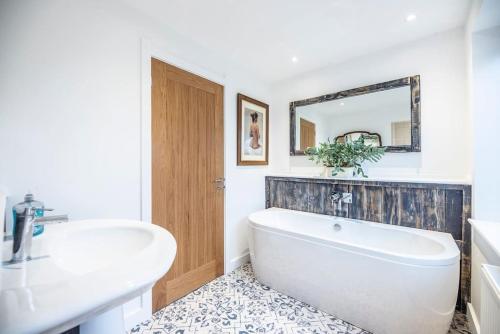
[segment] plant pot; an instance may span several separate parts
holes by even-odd
[[[353,177],[354,167],[347,167],[341,168],[345,171],[339,171],[335,174],[337,175],[332,175],[333,173],[334,167],[324,167],[324,169],[323,176],[327,177],[331,177],[348,178],[356,177],[358,175],[354,175]]]
[[[327,177],[332,177],[333,167],[327,167],[325,166],[323,170],[322,176]]]

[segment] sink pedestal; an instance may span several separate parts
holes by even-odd
[[[126,333],[124,319],[123,306],[119,306],[95,317],[80,325],[80,334],[122,334]]]

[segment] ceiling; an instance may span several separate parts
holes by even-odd
[[[244,67],[262,79],[272,82],[281,80],[354,57],[380,50],[464,25],[471,5],[471,0],[266,0],[123,0],[136,10],[165,25],[207,50],[221,57]],[[407,23],[406,18],[409,14],[415,14],[417,18],[413,21]],[[292,62],[292,57],[297,57],[297,62]]]

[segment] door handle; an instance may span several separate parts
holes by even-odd
[[[212,182],[216,184],[217,184],[216,187],[218,190],[225,189],[225,178],[221,177],[223,178],[217,178]]]

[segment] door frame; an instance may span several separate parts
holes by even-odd
[[[226,82],[225,75],[216,73],[204,68],[184,60],[172,54],[166,45],[148,38],[141,38],[140,77],[141,86],[140,101],[140,136],[141,140],[140,149],[140,168],[141,172],[140,193],[140,210],[141,220],[148,223],[152,223],[152,170],[151,113],[151,87],[152,83],[151,70],[151,58],[155,58],[176,67],[221,85],[225,87]],[[125,305],[124,316],[126,328],[129,329],[133,326],[141,322],[150,318],[152,314],[152,289],[136,299]],[[227,269],[227,258],[228,254],[227,250],[228,244],[227,240],[226,211],[226,196],[224,196],[224,273]],[[224,142],[224,178],[226,173],[226,151]],[[226,107],[226,98],[224,94],[223,99],[223,113],[225,113]],[[224,132],[226,127],[226,117],[224,117]]]

